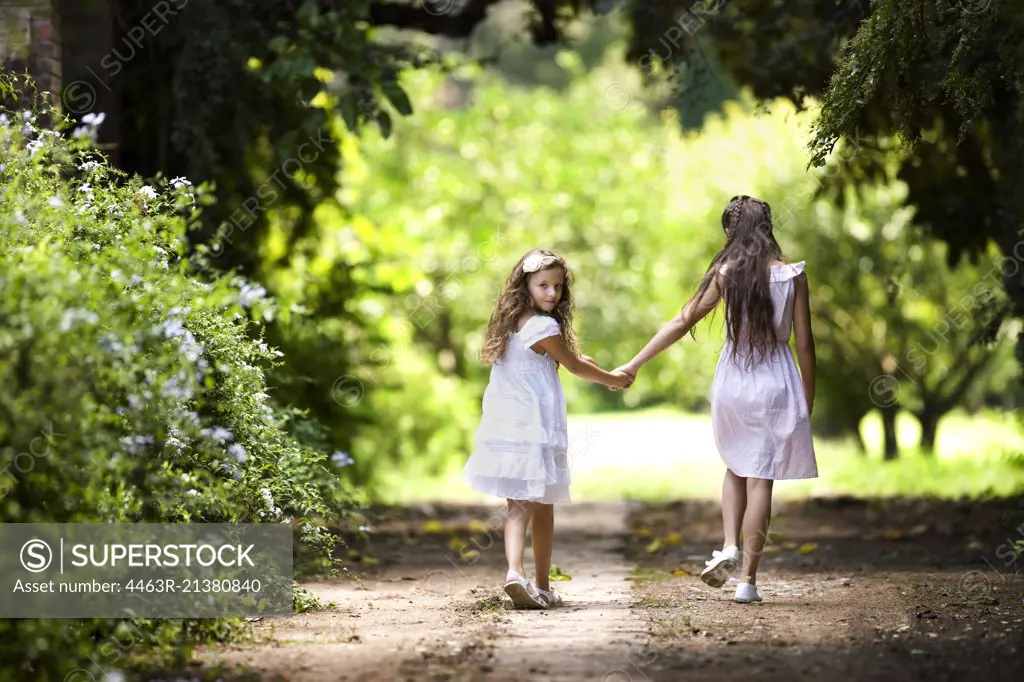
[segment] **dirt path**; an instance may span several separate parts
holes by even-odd
[[[374,510],[365,521],[372,529],[365,538],[348,535],[352,578],[307,585],[337,605],[326,611],[257,623],[257,641],[202,652],[205,662],[244,666],[265,680],[468,680],[520,682],[525,679],[630,682],[683,679],[694,672],[735,674],[740,666],[753,665],[762,678],[792,682],[821,679],[1020,680],[1024,671],[1024,580],[1024,559],[1008,562],[1007,544],[1024,538],[1024,505],[1020,501],[967,505],[927,502],[888,504],[843,500],[778,504],[762,566],[763,605],[735,605],[731,589],[710,590],[696,577],[708,552],[721,540],[717,507],[704,502],[652,506],[621,503],[583,504],[558,509],[555,562],[572,580],[554,583],[568,604],[561,609],[530,613],[511,609],[499,588],[504,568],[500,507],[446,506]]]
[[[305,585],[319,596],[336,604],[331,610],[258,623],[256,642],[203,652],[205,662],[244,666],[265,678],[299,682],[337,680],[504,680],[519,682],[525,678],[552,680],[600,679],[629,664],[632,654],[647,639],[644,620],[631,612],[630,568],[623,554],[627,515],[626,503],[568,505],[556,514],[556,547],[554,561],[572,579],[553,583],[568,605],[544,612],[513,610],[500,588],[505,566],[502,540],[500,508],[462,507],[408,509],[378,517],[368,540],[356,551],[380,564],[361,567],[361,578]]]

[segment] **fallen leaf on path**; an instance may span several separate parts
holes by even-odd
[[[975,538],[968,543],[967,548],[973,550],[983,549],[984,547],[983,543],[982,543]]]
[[[651,536],[651,532],[647,527],[641,527],[636,532],[637,537],[642,538],[647,538]]]
[[[474,519],[469,522],[468,527],[470,532],[477,533],[488,533],[490,529],[488,525],[476,519]]]
[[[680,534],[676,532],[672,532],[667,535],[664,539],[665,543],[672,545],[677,544],[682,540]]]
[[[651,553],[658,551],[662,546],[662,541],[660,538],[656,538],[644,548],[646,552]]]
[[[468,546],[468,543],[461,539],[457,537],[452,537],[448,544],[449,549],[454,551],[459,552],[463,549]]]
[[[911,529],[910,533],[913,535],[920,535],[928,532],[929,529],[927,525],[923,524],[918,524]]]
[[[818,544],[812,542],[810,543],[806,543],[800,546],[797,550],[797,554],[808,554],[813,552],[818,549]]]
[[[469,550],[461,555],[460,558],[463,561],[468,563],[475,560],[480,557],[480,552],[477,550]]]
[[[680,576],[691,576],[694,574],[682,568],[678,568],[671,572],[673,575]]]
[[[441,522],[437,520],[431,520],[421,525],[421,532],[428,534],[432,534],[441,533],[443,529]]]
[[[896,529],[888,528],[883,531],[883,538],[890,540],[899,540],[904,537],[902,532]]]
[[[777,553],[781,552],[781,548],[777,546],[773,545],[768,545],[763,548],[763,553]]]
[[[567,581],[572,580],[572,576],[564,572],[560,566],[556,565],[552,565],[549,570],[549,579],[557,581]]]

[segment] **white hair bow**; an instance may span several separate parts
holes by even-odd
[[[549,265],[558,261],[557,257],[534,253],[527,257],[523,263],[523,272],[532,273],[538,271],[545,265]]]

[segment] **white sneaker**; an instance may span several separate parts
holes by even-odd
[[[546,609],[548,606],[547,602],[542,598],[535,587],[523,576],[513,571],[508,571],[504,590],[515,605],[522,608],[537,609]]]
[[[544,590],[540,588],[535,588],[539,596],[544,600],[548,607],[557,607],[563,605],[563,599],[553,590]]]
[[[751,585],[750,583],[742,582],[737,585],[735,597],[735,602],[747,604],[755,602],[761,602],[762,598],[755,585]]]
[[[733,544],[720,551],[716,550],[712,554],[712,559],[706,562],[706,567],[701,574],[701,578],[704,583],[712,587],[721,587],[738,566],[741,560],[741,551]]]

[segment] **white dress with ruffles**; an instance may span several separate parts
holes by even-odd
[[[475,434],[473,451],[464,468],[467,484],[475,490],[509,499],[553,503],[570,503],[566,404],[555,361],[550,356],[536,353],[529,347],[541,340],[560,333],[558,322],[547,315],[535,315],[511,336],[504,356],[492,365],[490,379],[483,396],[481,421]]]
[[[805,261],[792,264],[775,264],[771,266],[770,288],[774,306],[775,348],[761,363],[749,369],[744,367],[745,354],[751,351],[742,349],[734,361],[732,357],[732,344],[727,340],[721,352],[711,390],[711,410],[715,441],[724,463],[736,476],[774,480],[814,478],[818,476],[807,404],[802,382],[789,342],[792,330],[795,285],[794,278],[804,271]],[[720,271],[726,274],[726,265]]]

